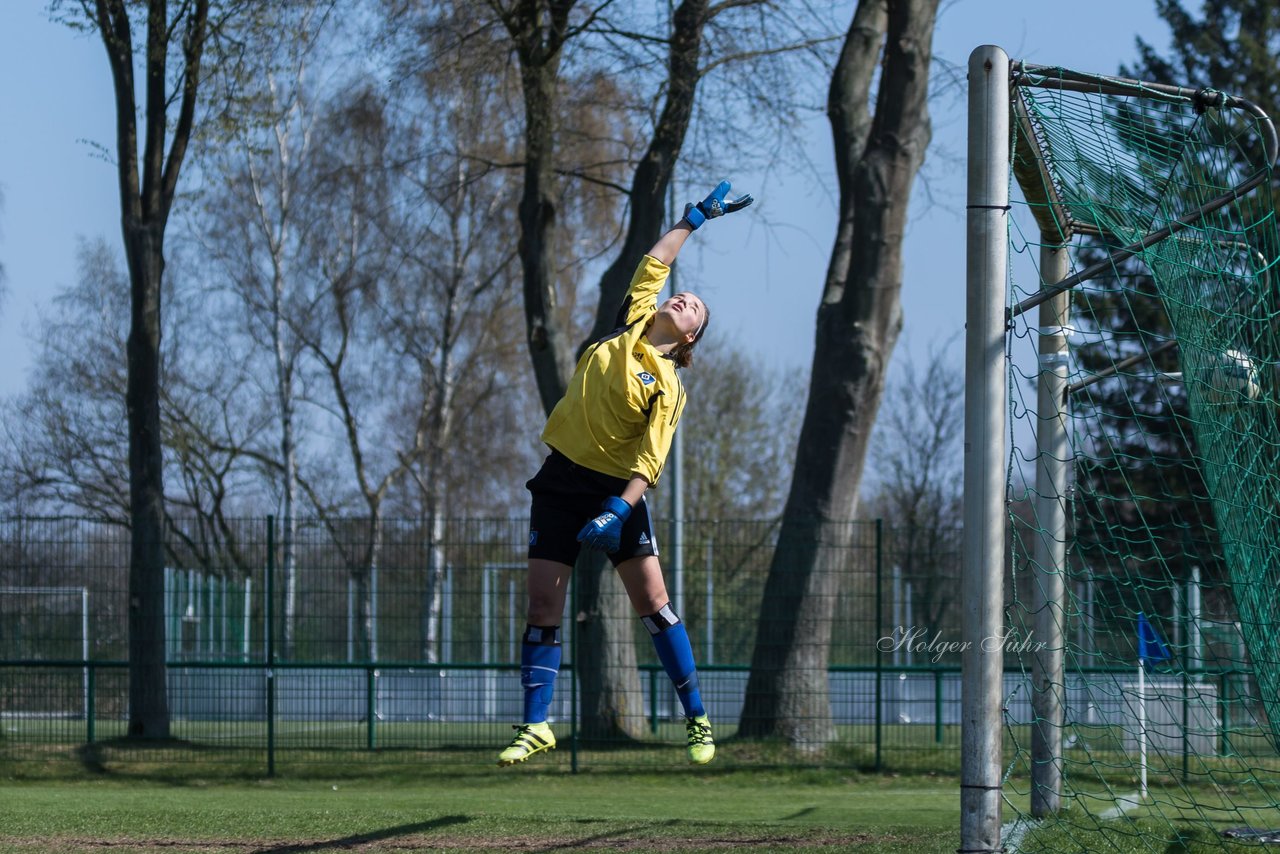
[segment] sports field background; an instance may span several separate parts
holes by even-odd
[[[293,655],[284,644],[281,591],[261,519],[242,523],[247,564],[174,567],[166,589],[171,741],[148,746],[123,739],[128,697],[124,656],[127,550],[119,532],[80,520],[22,520],[2,529],[23,546],[0,564],[5,632],[0,659],[0,851],[237,851],[412,850],[955,851],[959,825],[959,656],[881,641],[917,624],[944,642],[959,636],[955,552],[944,547],[910,573],[910,539],[875,523],[858,523],[844,556],[828,674],[837,740],[818,751],[735,738],[775,528],[763,523],[689,524],[684,608],[721,749],[709,769],[688,768],[676,699],[637,620],[636,739],[581,739],[575,631],[566,635],[566,661],[553,712],[560,750],[519,768],[498,770],[493,763],[519,713],[520,522],[460,523],[452,529],[437,664],[421,658],[423,539],[415,527],[389,527],[374,600],[378,617],[372,637],[353,620],[353,588],[335,547],[318,536],[302,548],[305,569]],[[1009,827],[1021,850],[1087,851],[1104,839],[1116,850],[1195,850],[1197,834],[1216,847],[1212,828],[1271,820],[1212,805],[1247,802],[1240,793],[1196,787],[1198,809],[1178,817],[1187,784],[1234,779],[1242,766],[1280,778],[1257,721],[1257,687],[1240,668],[1203,668],[1191,684],[1217,698],[1218,715],[1195,732],[1210,748],[1197,754],[1182,737],[1152,749],[1152,803],[1131,811],[1115,809],[1135,785],[1124,700],[1130,670],[1104,666],[1123,634],[1099,622],[1080,621],[1073,642],[1097,650],[1097,666],[1077,668],[1067,690],[1068,719],[1079,737],[1066,750],[1075,768],[1065,823],[1054,829]],[[1006,675],[1007,821],[1027,809],[1031,707],[1025,672]],[[1181,733],[1188,703],[1160,703]],[[1209,650],[1231,652],[1239,640],[1225,632],[1209,639]]]
[[[524,520],[452,520],[443,543],[447,558],[433,661],[424,656],[424,531],[416,520],[386,523],[369,624],[357,619],[359,592],[341,555],[362,551],[361,526],[352,523],[340,544],[318,526],[303,526],[298,545],[298,589],[292,647],[286,641],[283,570],[271,548],[267,518],[234,521],[238,551],[184,556],[166,575],[166,651],[173,762],[254,761],[262,774],[340,755],[362,763],[465,765],[468,750],[492,751],[506,742],[521,713],[519,642],[523,626]],[[850,523],[848,545],[833,561],[842,574],[834,610],[828,681],[838,740],[819,754],[750,747],[716,762],[785,767],[795,764],[915,773],[958,770],[959,654],[945,645],[961,636],[957,603],[958,531],[937,532],[926,555],[910,531],[868,521]],[[0,610],[0,758],[38,762],[89,755],[126,763],[130,747],[118,741],[127,720],[127,536],[116,528],[86,519],[0,519]],[[686,561],[680,585],[704,697],[719,737],[731,736],[741,716],[766,574],[778,531],[775,521],[686,522]],[[632,621],[638,669],[629,706],[637,739],[587,746],[571,736],[589,730],[574,702],[582,686],[572,596],[565,619],[565,660],[551,712],[564,747],[557,761],[573,767],[656,767],[680,762],[680,706],[638,620]],[[1066,684],[1067,721],[1088,724],[1077,750],[1115,751],[1135,722],[1126,697],[1132,670],[1115,666],[1129,637],[1100,619],[1073,625],[1072,642],[1087,650]],[[1155,704],[1175,730],[1195,729],[1206,746],[1192,754],[1253,754],[1260,700],[1247,670],[1217,666],[1218,660],[1240,661],[1239,637],[1224,633],[1208,636],[1206,666],[1193,677],[1194,691],[1216,697],[1217,718],[1185,721],[1187,703]],[[1013,734],[1033,720],[1030,685],[1010,652],[1006,718]],[[1170,767],[1183,765],[1191,743],[1179,739],[1167,756]],[[1168,688],[1174,700],[1188,689],[1178,680]],[[1013,590],[1010,608],[1026,600],[1025,591]],[[1112,591],[1100,583],[1094,595],[1102,602]]]
[[[485,769],[441,775],[319,776],[305,780],[271,781],[142,774],[125,777],[53,777],[0,781],[0,850],[30,852],[79,851],[199,852],[422,851],[552,851],[575,850],[652,851],[789,851],[952,852],[958,840],[958,789],[948,778],[849,775],[818,771],[718,773],[704,769],[658,774],[594,773],[572,777],[525,768]]]

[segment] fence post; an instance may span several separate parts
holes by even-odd
[[[1221,744],[1220,751],[1223,756],[1233,755],[1229,737],[1230,724],[1229,720],[1230,710],[1228,691],[1230,686],[1229,671],[1223,670],[1220,674],[1219,702],[1220,706],[1221,736]]]
[[[1182,677],[1183,688],[1182,707],[1182,733],[1183,737],[1182,764],[1182,779],[1185,784],[1189,779],[1189,756],[1190,748],[1188,727],[1189,721],[1189,702],[1190,678],[1184,665]]]
[[[86,660],[86,705],[85,709],[86,721],[86,743],[92,745],[95,740],[95,707],[96,685],[96,667]]]
[[[578,720],[579,686],[577,662],[578,644],[578,587],[577,580],[571,574],[570,585],[571,617],[572,621],[570,630],[572,641],[571,670],[570,727],[570,742],[571,772],[575,774],[579,771],[578,740]]]
[[[657,673],[656,669],[648,669],[649,678],[650,700],[650,729],[652,734],[656,734],[658,730],[658,690]]]
[[[265,662],[267,721],[267,777],[274,777],[276,772],[275,763],[275,749],[276,745],[275,718],[276,692],[274,668],[275,659],[274,640],[274,613],[273,604],[274,582],[274,515],[268,515],[266,537],[267,545],[264,612],[265,616]]]
[[[935,743],[940,744],[943,742],[943,703],[942,699],[943,689],[943,674],[941,669],[934,669],[935,705],[934,711],[935,719]]]
[[[375,666],[371,663],[366,665],[366,717],[367,721],[366,744],[367,750],[373,751],[376,745],[375,723],[376,711],[377,672]]]
[[[875,770],[882,771],[883,687],[883,652],[880,640],[884,637],[882,622],[882,570],[883,520],[879,517],[875,521],[875,626],[876,630],[875,647],[875,688],[874,692],[875,712]]]

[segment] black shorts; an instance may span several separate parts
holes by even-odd
[[[624,479],[610,476],[578,465],[553,449],[539,471],[526,485],[532,495],[528,557],[574,565],[582,547],[576,536],[588,522],[602,512],[604,498],[620,496],[628,481]],[[633,557],[658,555],[658,548],[646,502],[641,498],[622,527],[620,550],[607,555],[614,566]]]

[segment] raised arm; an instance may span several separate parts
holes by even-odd
[[[669,266],[673,263],[689,235],[707,220],[745,208],[753,202],[753,197],[748,194],[730,202],[725,200],[731,186],[728,180],[722,182],[701,202],[687,206],[684,217],[658,240],[647,254]]]
[[[688,237],[694,230],[687,220],[683,218],[658,240],[647,254],[669,266],[673,264],[675,259]]]

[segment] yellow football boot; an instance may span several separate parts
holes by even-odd
[[[501,752],[498,758],[498,766],[507,766],[527,760],[531,756],[543,751],[556,749],[556,740],[548,724],[542,723],[515,725],[516,735],[510,746]]]
[[[709,763],[715,755],[715,745],[708,717],[704,715],[686,719],[688,740],[688,756],[692,763],[701,765]]]

